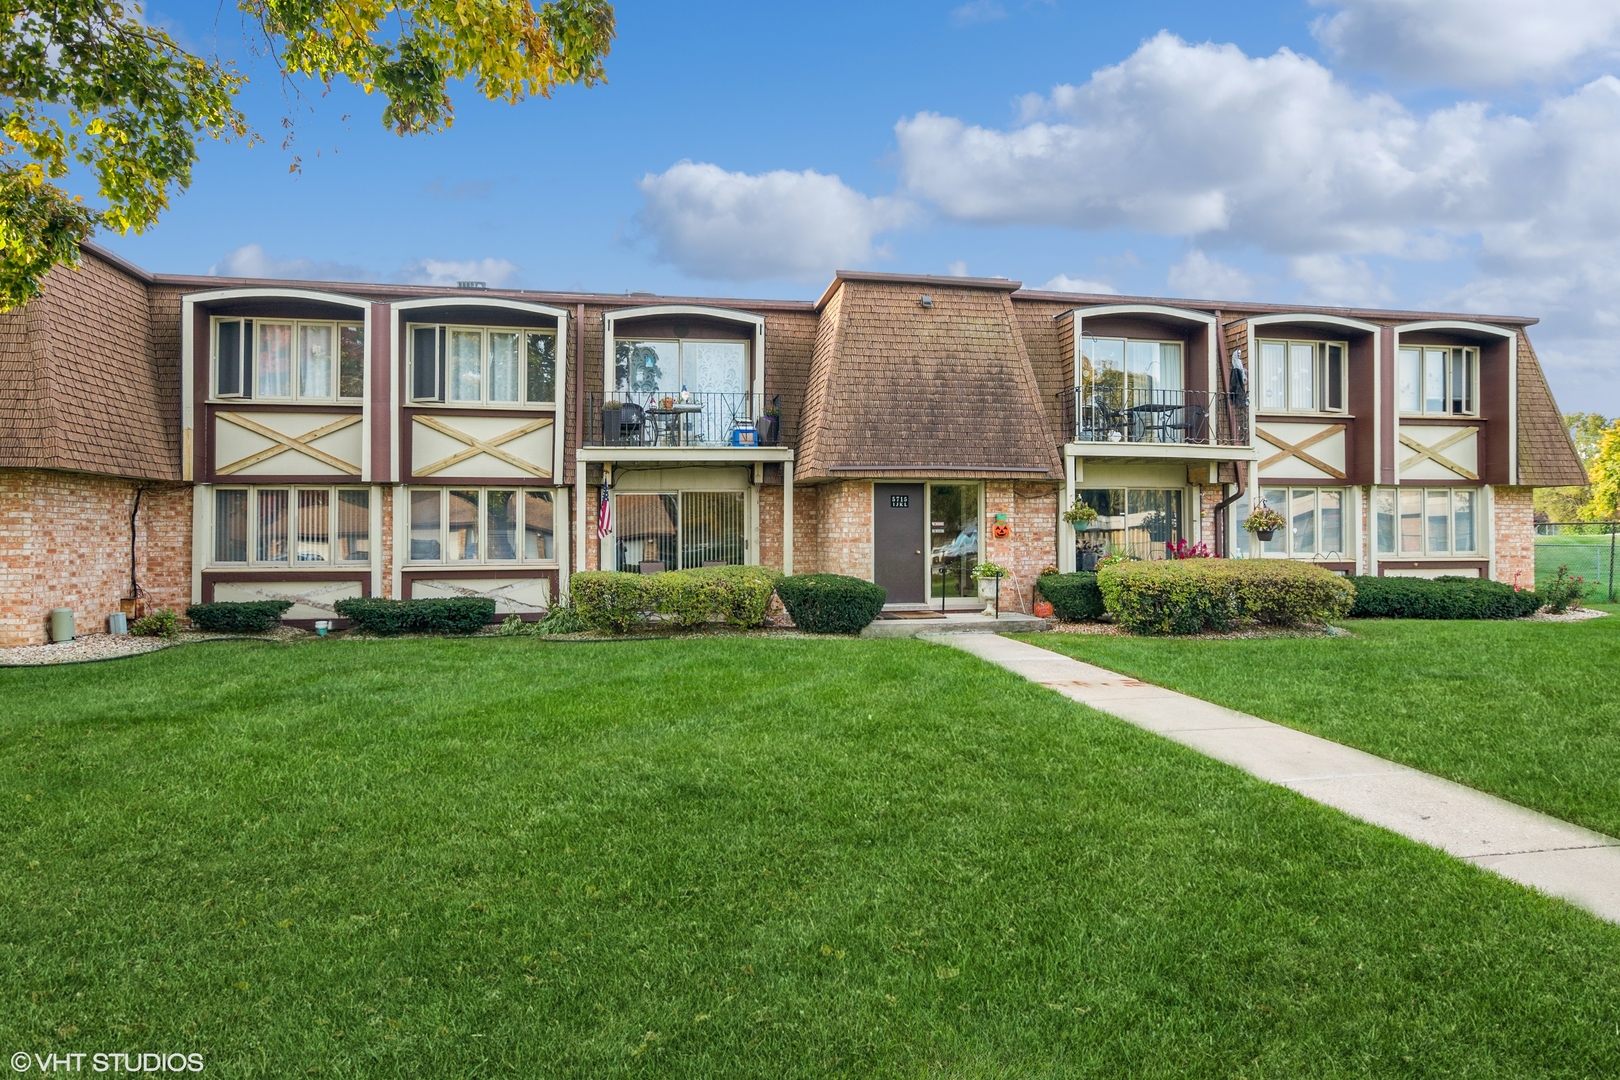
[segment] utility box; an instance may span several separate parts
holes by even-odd
[[[72,609],[65,607],[52,608],[49,615],[49,635],[52,642],[65,642],[72,641],[75,636],[74,617]]]

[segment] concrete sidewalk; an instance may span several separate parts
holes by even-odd
[[[1127,677],[1035,646],[991,634],[923,635],[924,639],[961,649],[1081,703],[1103,711],[1314,800],[1570,902],[1606,920],[1620,923],[1620,840],[1579,827],[1461,785],[1331,741]]]

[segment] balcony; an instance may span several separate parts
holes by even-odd
[[[780,415],[768,415],[767,409],[780,413],[780,394],[771,397],[768,405],[764,395],[746,393],[686,392],[666,395],[628,394],[619,395],[587,394],[583,444],[587,447],[710,450],[782,446]]]
[[[1247,400],[1230,394],[1188,390],[1171,390],[1095,382],[1058,393],[1067,440],[1076,443],[1202,447],[1247,447],[1249,443]]]

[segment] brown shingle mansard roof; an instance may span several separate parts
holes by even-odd
[[[819,301],[765,300],[505,289],[467,290],[422,286],[152,274],[89,243],[80,271],[53,270],[44,296],[20,311],[0,313],[0,467],[75,470],[154,480],[179,479],[179,297],[185,293],[244,287],[306,288],[381,301],[460,294],[587,306],[586,344],[604,309],[658,303],[683,303],[748,310],[781,319],[775,341],[794,357],[766,386],[803,400],[797,472],[807,479],[875,472],[972,471],[1035,479],[1060,475],[1048,400],[1063,381],[1051,316],[1067,309],[1100,304],[1147,303],[1220,313],[1228,325],[1251,315],[1302,310],[1297,306],[1027,290],[1010,280],[840,271]],[[1536,485],[1584,484],[1584,473],[1525,331],[1535,318],[1349,308],[1310,308],[1387,325],[1435,318],[1484,322],[1518,330],[1519,461],[1522,483]],[[935,303],[927,310],[918,301],[925,291]]]

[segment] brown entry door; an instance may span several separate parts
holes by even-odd
[[[874,489],[874,581],[887,590],[887,603],[926,603],[926,545],[924,485],[876,483]]]

